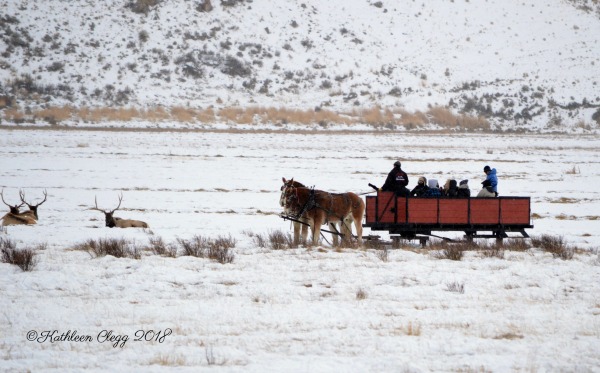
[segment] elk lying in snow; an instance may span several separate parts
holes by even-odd
[[[23,200],[20,205],[11,205],[7,203],[3,198],[3,189],[0,193],[1,200],[5,204],[10,208],[10,212],[6,214],[1,218],[3,226],[12,225],[32,225],[37,223],[37,214],[34,214],[33,211],[19,212],[19,208],[26,204]],[[37,206],[34,207],[37,209]]]
[[[124,228],[128,228],[132,227],[139,228],[148,228],[147,223],[138,220],[122,219],[117,217],[113,217],[114,212],[118,210],[121,204],[123,197],[121,194],[119,197],[119,203],[117,207],[111,211],[106,211],[98,208],[97,204],[97,200],[95,196],[95,207],[89,210],[95,210],[103,212],[105,215],[105,220],[106,226],[111,228],[115,227]]]

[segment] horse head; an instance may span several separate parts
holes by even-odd
[[[305,187],[305,185],[292,179],[286,180],[283,176],[282,178],[283,184],[280,189],[281,190],[280,201],[279,200],[281,206],[285,208],[286,206],[286,190],[290,188]]]

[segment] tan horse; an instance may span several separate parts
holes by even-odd
[[[354,223],[356,229],[358,244],[362,246],[362,221],[365,210],[365,205],[363,200],[357,194],[349,192],[345,193],[330,193],[301,186],[297,186],[293,180],[287,181],[284,178],[284,183],[280,200],[280,204],[284,207],[284,211],[293,216],[297,216],[305,220],[310,226],[312,233],[312,239],[314,244],[318,243],[320,235],[321,225],[326,223],[331,224],[339,224],[344,241],[348,242],[352,234],[351,224]]]
[[[293,243],[296,247],[300,242],[300,236],[301,234],[303,244],[307,243],[309,228],[312,222],[312,218],[304,214],[301,216],[295,216],[298,214],[285,206],[284,189],[289,186],[296,187],[305,187],[305,185],[293,179],[287,180],[282,177],[283,185],[281,188],[280,204],[284,209],[284,214],[295,219],[292,220],[294,233],[293,239]],[[329,229],[332,233],[333,243],[334,246],[338,246],[339,242],[337,233],[340,233],[341,229],[339,230],[335,223],[328,223]]]
[[[280,206],[284,207],[284,213],[285,215],[294,217],[296,221],[292,221],[294,234],[293,237],[293,244],[298,245],[300,241],[300,233],[302,236],[302,243],[305,244],[307,240],[308,234],[308,228],[311,222],[305,213],[303,216],[296,216],[296,212],[293,211],[285,205],[285,189],[290,186],[295,187],[304,187],[304,185],[292,179],[287,180],[282,176],[283,185],[281,188],[280,202]],[[334,242],[337,242],[337,237],[338,236],[334,235]]]

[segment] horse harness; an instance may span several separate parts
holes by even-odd
[[[333,207],[333,197],[334,195],[343,197],[347,205],[353,205],[349,199],[346,195],[342,193],[338,194],[327,193],[329,197],[330,203],[329,209],[321,205],[316,201],[315,196],[315,192],[314,187],[311,187],[310,190],[309,198],[300,210],[293,218],[298,219],[307,212],[314,208],[318,208],[326,212],[326,217],[325,224],[329,223],[329,217],[333,215],[335,216],[332,211]],[[289,202],[293,197],[299,202],[299,198],[297,194],[297,187],[291,187],[295,191],[294,195],[286,199],[286,202]],[[344,216],[336,216],[344,225]]]

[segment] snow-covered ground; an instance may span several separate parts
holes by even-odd
[[[0,183],[6,202],[16,205],[21,187],[28,200],[40,200],[45,188],[49,198],[39,209],[40,220],[36,226],[10,226],[0,237],[14,240],[19,248],[48,244],[37,253],[38,264],[30,273],[8,264],[0,264],[0,371],[196,371],[216,366],[229,371],[575,371],[588,372],[600,370],[600,231],[599,227],[600,139],[587,136],[411,135],[371,133],[203,132],[158,132],[23,130],[3,130],[0,137]],[[277,216],[281,177],[292,178],[328,191],[369,192],[368,182],[381,185],[394,160],[401,159],[413,187],[418,177],[469,179],[472,190],[477,190],[486,164],[498,169],[501,195],[532,196],[533,229],[529,233],[561,236],[580,249],[572,260],[563,261],[537,248],[524,252],[506,252],[504,259],[484,258],[479,252],[467,252],[462,261],[442,260],[413,244],[390,252],[387,263],[373,250],[321,246],[278,251],[258,247],[250,236],[291,228]],[[94,258],[72,247],[88,239],[122,237],[146,246],[150,237],[161,237],[168,242],[196,235],[213,238],[230,235],[236,242],[234,263],[227,264],[191,257],[167,258],[144,252],[141,259]],[[148,221],[150,230],[105,228],[103,213],[88,210],[96,198],[101,209],[115,209],[120,192],[124,197],[118,216]],[[92,337],[90,342],[40,340],[44,332],[56,330],[55,337],[68,333]],[[149,331],[160,334],[151,341],[134,340]],[[122,339],[104,341],[108,331]],[[464,286],[464,292],[451,291],[453,285]]]

